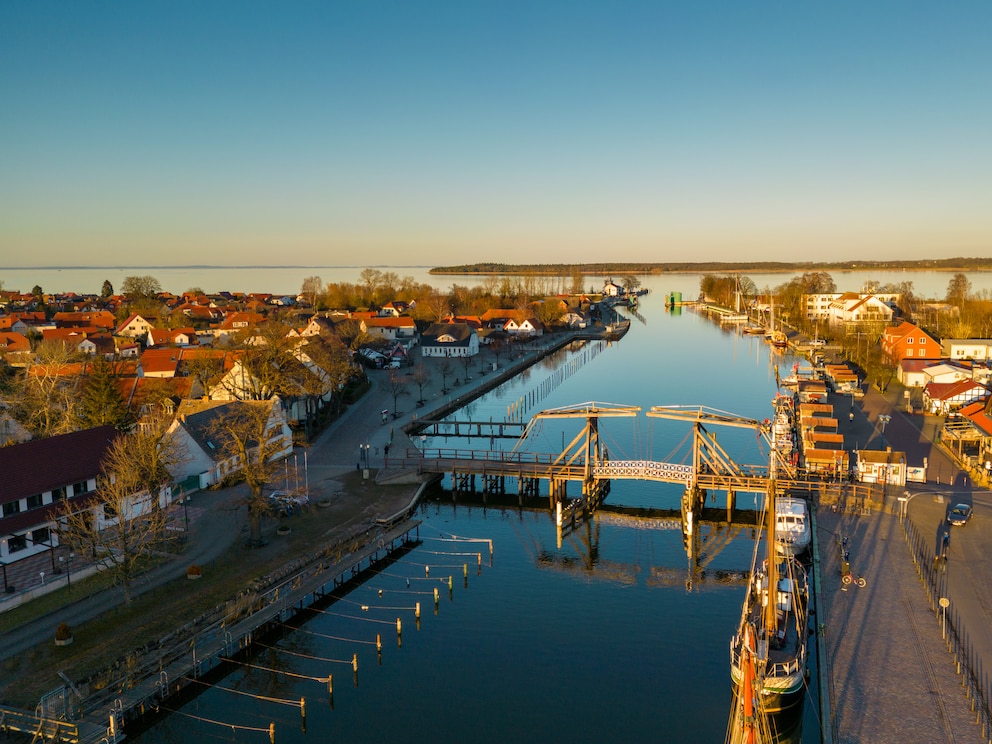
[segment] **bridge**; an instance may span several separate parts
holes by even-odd
[[[386,460],[387,468],[414,469],[423,474],[436,474],[450,477],[452,492],[475,492],[480,486],[483,494],[505,493],[507,479],[515,482],[519,498],[539,494],[541,481],[547,481],[551,504],[559,527],[565,529],[596,509],[608,495],[612,480],[641,480],[677,484],[684,488],[681,506],[685,533],[691,536],[695,518],[710,492],[721,491],[727,493],[726,508],[728,514],[735,510],[737,493],[767,494],[773,486],[777,492],[798,494],[816,500],[858,504],[860,509],[874,507],[882,490],[863,485],[843,483],[798,471],[790,459],[778,450],[771,420],[748,418],[702,406],[654,406],[646,412],[647,417],[680,421],[692,425],[691,462],[667,462],[644,459],[632,460],[612,459],[600,436],[600,419],[638,417],[641,407],[599,402],[590,402],[537,412],[527,425],[512,452],[454,448],[414,449]],[[739,465],[723,448],[708,427],[733,427],[754,430],[770,449],[767,465]],[[558,453],[525,452],[520,447],[540,422],[553,419],[584,419],[584,425],[571,442]],[[580,484],[580,496],[574,500],[567,497],[568,483]]]

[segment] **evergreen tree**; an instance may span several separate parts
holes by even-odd
[[[101,290],[101,297],[106,298],[111,297],[114,293],[113,287],[112,283],[108,280],[104,280]]]
[[[108,360],[98,356],[88,367],[80,395],[78,414],[81,424],[85,429],[103,425],[111,425],[124,430],[129,422],[128,410],[119,388],[114,367]]]

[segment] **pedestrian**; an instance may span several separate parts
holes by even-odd
[[[390,445],[388,443],[384,445],[384,456],[388,456],[389,452]]]

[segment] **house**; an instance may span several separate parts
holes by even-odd
[[[932,358],[941,356],[941,344],[920,328],[904,320],[897,325],[885,328],[882,335],[881,342],[882,353],[887,357],[892,364],[897,364],[906,358]]]
[[[2,316],[0,319],[0,332],[10,332],[22,335],[27,334],[32,327],[22,319],[16,316]]]
[[[611,278],[607,278],[602,289],[602,295],[609,297],[618,297],[623,296],[626,292],[625,287],[614,282]]]
[[[264,401],[183,400],[176,411],[176,418],[165,435],[175,442],[177,449],[185,455],[170,467],[171,474],[187,490],[207,488],[240,471],[241,465],[237,458],[226,455],[223,435],[217,429],[218,422],[227,414],[242,406],[260,407],[269,411],[268,431],[270,435],[266,448],[271,453],[269,460],[278,460],[291,454],[293,450],[292,435],[280,399],[274,398]]]
[[[253,327],[261,323],[265,320],[265,316],[257,312],[239,311],[235,311],[226,316],[222,322],[212,328],[214,336],[220,338],[225,336],[244,332]]]
[[[159,349],[148,349],[140,355],[138,375],[144,377],[151,377],[166,378],[175,376],[180,360],[180,349],[167,347]]]
[[[957,416],[947,419],[944,424],[940,435],[942,443],[954,451],[959,461],[966,462],[983,469],[988,473],[992,472],[992,397],[966,405],[960,409]]]
[[[421,335],[420,342],[423,357],[455,357],[474,356],[479,353],[479,337],[475,330],[466,323],[437,323],[432,325]]]
[[[9,352],[30,352],[30,342],[23,334],[13,331],[0,331],[0,356]]]
[[[401,341],[409,343],[416,339],[416,327],[414,319],[408,316],[399,316],[397,317],[376,317],[360,320],[362,331],[373,337],[382,338],[390,342]]]
[[[146,346],[148,347],[172,345],[177,346],[189,346],[198,344],[198,340],[196,330],[190,326],[186,328],[170,329],[149,329],[146,339]]]
[[[93,356],[100,355],[107,359],[111,359],[115,357],[116,353],[116,346],[113,338],[107,334],[89,336],[79,343],[76,348],[81,353]]]
[[[829,304],[827,320],[833,325],[846,326],[856,326],[871,323],[889,323],[893,318],[893,309],[881,298],[873,295],[862,295],[857,293],[850,292],[841,294]]]
[[[0,491],[0,536],[0,561],[7,564],[53,549],[59,544],[54,529],[54,521],[64,502],[83,505],[84,497],[93,496],[97,487],[97,478],[102,474],[102,461],[119,432],[113,426],[104,426],[21,443],[0,448],[0,470],[3,474],[3,487]]]
[[[930,381],[927,377],[926,370],[936,364],[940,363],[940,359],[925,359],[905,358],[896,366],[896,378],[903,385],[908,388],[917,387],[921,388]]]
[[[334,334],[335,321],[325,316],[313,316],[305,327],[300,331],[299,335],[303,337],[324,336],[328,336]]]
[[[943,339],[940,344],[940,352],[937,356],[941,356],[953,360],[992,360],[992,339]]]
[[[107,331],[113,331],[116,326],[116,319],[112,312],[104,311],[95,311],[93,312],[57,312],[53,317],[56,326],[62,328],[78,328],[95,327]]]
[[[590,320],[587,314],[577,311],[567,311],[561,318],[561,323],[569,328],[578,329],[586,328],[590,324]]]
[[[923,406],[926,413],[944,416],[948,415],[973,402],[986,399],[989,395],[989,388],[973,380],[968,379],[951,382],[931,382],[924,386],[923,393]]]
[[[890,447],[883,451],[875,450],[861,450],[857,451],[856,472],[857,481],[868,483],[888,484],[898,486],[905,486],[907,473],[906,454],[902,452],[893,452]]]
[[[140,338],[145,336],[153,327],[152,323],[138,314],[132,314],[123,322],[116,329],[115,335],[133,338]]]

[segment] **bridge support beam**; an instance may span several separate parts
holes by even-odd
[[[728,522],[730,522],[734,511],[736,507],[737,496],[736,491],[728,489],[727,494],[727,508]]]
[[[497,474],[483,474],[483,494],[500,494],[505,493],[505,480],[504,476]]]

